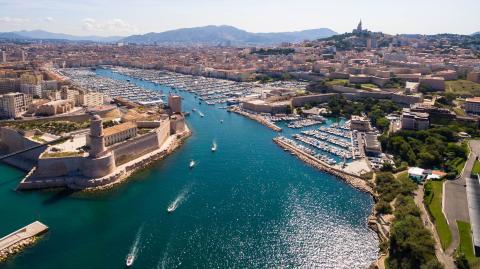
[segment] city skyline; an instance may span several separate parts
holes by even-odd
[[[429,34],[444,33],[471,34],[480,30],[480,18],[474,14],[480,7],[480,3],[471,0],[457,1],[404,1],[393,6],[382,1],[371,1],[359,3],[348,0],[337,1],[334,3],[322,1],[300,0],[294,3],[285,1],[264,1],[260,3],[250,0],[240,2],[209,0],[200,4],[191,0],[172,2],[145,0],[138,1],[133,6],[124,1],[105,0],[100,3],[90,0],[73,1],[68,3],[51,0],[31,1],[32,0],[10,1],[0,0],[0,32],[41,29],[52,32],[78,35],[123,36],[209,25],[230,25],[251,32],[278,32],[322,28],[329,28],[339,33],[348,32],[362,19],[366,28],[391,34],[403,33],[408,34]]]

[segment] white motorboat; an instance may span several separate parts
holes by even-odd
[[[189,164],[189,168],[192,169],[195,165],[196,164],[194,160],[191,160]]]
[[[126,266],[129,267],[133,265],[134,259],[134,255],[130,254],[128,254],[126,262]]]
[[[212,144],[212,146],[211,151],[214,152],[217,150],[217,146],[215,142]]]

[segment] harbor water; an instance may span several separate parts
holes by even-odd
[[[64,191],[17,192],[13,190],[25,173],[5,165],[0,165],[0,211],[1,217],[0,234],[5,235],[35,220],[39,220],[50,227],[50,231],[32,247],[1,264],[0,268],[123,268],[128,254],[135,254],[133,268],[366,268],[377,257],[378,241],[375,233],[368,229],[366,221],[373,205],[372,197],[355,189],[334,177],[314,169],[278,147],[272,140],[277,134],[263,125],[226,110],[202,104],[189,92],[177,92],[184,97],[183,110],[191,112],[186,121],[194,134],[171,156],[137,173],[124,183],[107,192],[79,193]],[[170,88],[139,80],[106,70],[96,70],[97,74],[121,80],[128,79],[139,86],[168,93]],[[217,151],[211,152],[213,140],[217,145]],[[203,113],[204,117],[192,111],[192,107]],[[195,166],[190,169],[188,163],[195,159]],[[167,213],[169,206],[175,211]]]

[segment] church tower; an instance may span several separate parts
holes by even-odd
[[[361,33],[362,31],[362,21],[360,20],[358,25],[357,28],[357,32]]]

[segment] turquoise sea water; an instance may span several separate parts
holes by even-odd
[[[24,173],[5,165],[0,165],[0,237],[35,220],[40,220],[51,229],[37,244],[0,265],[1,268],[124,268],[126,254],[136,252],[135,268],[365,268],[376,258],[378,247],[376,235],[367,228],[366,219],[370,213],[373,203],[369,196],[354,189],[336,178],[309,167],[274,144],[272,140],[276,133],[253,121],[205,104],[199,105],[197,99],[187,93],[180,93],[184,98],[184,111],[190,111],[194,107],[202,111],[206,117],[194,113],[186,119],[193,134],[181,148],[169,157],[136,174],[124,184],[110,191],[92,194],[51,191],[17,192],[13,190]],[[168,92],[169,88],[136,79],[130,80],[144,87]],[[106,70],[98,70],[99,74],[119,79],[129,78]],[[175,200],[177,207],[173,214],[167,214],[166,209]],[[195,159],[198,163],[192,171],[188,167],[189,159]],[[213,140],[219,145],[216,153],[209,151]]]

